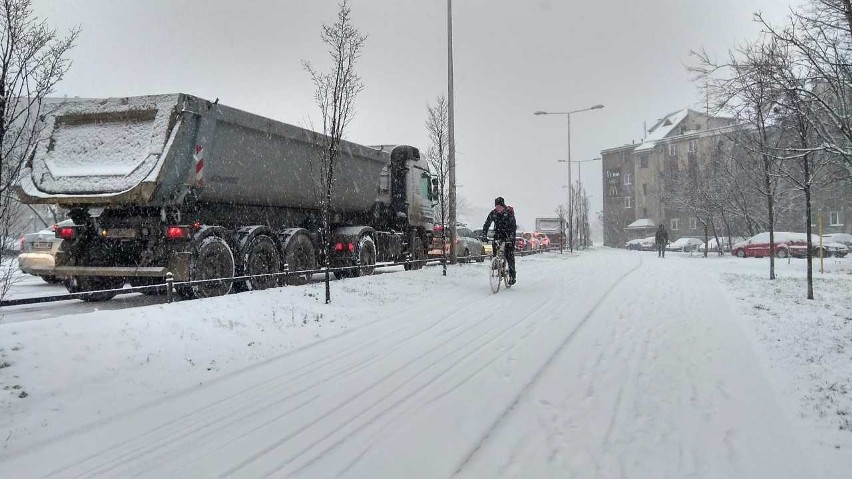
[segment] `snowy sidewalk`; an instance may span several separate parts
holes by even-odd
[[[116,388],[112,404],[101,394],[91,393],[99,408],[66,409],[76,422],[57,429],[29,430],[27,439],[0,456],[0,477],[502,477],[753,478],[815,477],[820,475],[800,446],[798,424],[784,412],[729,304],[716,299],[724,294],[715,275],[704,274],[700,264],[605,250],[579,256],[555,255],[520,259],[518,287],[491,296],[483,264],[451,269],[449,278],[441,278],[439,268],[361,279],[337,288],[337,299],[364,295],[365,288],[384,288],[377,299],[347,311],[351,316],[342,334],[317,332],[318,339],[192,387],[187,384],[165,397],[152,394],[131,406],[121,404],[122,375],[98,378],[98,388]],[[276,307],[268,300],[281,292],[269,291],[256,294],[133,310],[138,316],[155,310],[170,318],[154,320],[168,324],[190,321],[193,310],[209,314],[229,303],[246,311]],[[50,416],[49,403],[15,410],[31,423]],[[53,325],[14,324],[25,343],[29,327],[75,329],[74,317]]]

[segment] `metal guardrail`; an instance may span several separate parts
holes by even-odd
[[[171,279],[171,273],[167,273],[165,283],[153,285],[125,287],[116,289],[97,290],[56,295],[0,300],[0,307],[47,303],[77,299],[83,299],[91,295],[99,293],[114,293],[114,295],[122,295],[157,291],[165,293],[167,303],[174,302],[176,287],[206,284],[218,284],[226,282],[245,281],[256,278],[273,277],[279,277],[284,278],[294,276],[321,274],[326,272],[324,267],[319,269],[260,274],[177,282]],[[379,263],[370,267],[374,269],[386,268],[416,264],[421,265],[440,264],[444,262],[445,258],[432,258],[421,260],[413,260],[390,263]],[[556,251],[560,249],[551,247],[537,250],[515,252],[515,256],[526,256],[545,252]],[[328,268],[329,273],[358,269],[363,267],[355,265],[343,267]],[[484,260],[490,258],[491,255],[472,255],[460,259],[470,262],[480,259]],[[458,264],[465,264],[461,260]]]

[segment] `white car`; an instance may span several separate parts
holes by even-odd
[[[625,248],[629,250],[651,251],[656,249],[654,236],[644,238],[640,238],[628,241],[625,245]]]
[[[689,252],[696,251],[700,245],[701,245],[705,242],[697,238],[689,237],[683,237],[671,243],[666,246],[666,251],[674,251]]]
[[[55,256],[63,239],[57,238],[53,228],[47,228],[35,233],[26,234],[21,241],[21,252],[18,258],[18,265],[20,270],[25,273],[39,276],[48,283],[57,283],[62,281],[51,273],[55,265]],[[72,220],[65,220],[57,225],[58,227],[74,225]]]
[[[729,242],[729,238],[725,237],[719,237],[720,242],[721,240],[722,251],[727,252],[731,251],[731,245],[745,241],[745,238],[737,236],[738,237],[731,237]],[[716,238],[714,237],[709,239],[707,243],[703,243],[698,247],[698,251],[703,253],[709,245],[709,251],[718,251],[718,248]]]

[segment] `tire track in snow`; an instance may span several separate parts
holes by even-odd
[[[184,424],[198,417],[207,417],[212,409],[223,407],[229,408],[233,406],[232,401],[237,398],[243,399],[250,404],[261,396],[275,393],[288,387],[298,380],[345,361],[353,352],[357,353],[389,339],[398,333],[412,329],[412,325],[406,324],[365,344],[356,343],[336,355],[325,357],[317,363],[308,363],[312,368],[300,367],[283,374],[289,379],[282,383],[260,383],[212,402],[175,421],[163,424],[77,461],[73,464],[53,470],[47,475],[52,476],[61,473],[71,467],[107,454],[122,447],[148,438],[167,429],[178,427],[190,428],[189,435],[197,431],[197,423]],[[35,449],[41,448],[51,443],[118,420],[136,413],[155,407],[164,403],[243,374],[248,373],[303,352],[361,330],[388,318],[378,318],[366,324],[254,364],[219,377],[203,384],[186,389],[108,418],[85,425],[41,443]],[[330,376],[317,380],[297,392],[301,393],[330,380],[349,374],[353,368],[346,370],[337,370]],[[445,317],[405,338],[400,343],[409,341],[453,318]],[[402,316],[418,308],[413,306],[394,314]],[[364,366],[384,356],[370,358],[357,364]],[[133,450],[114,460],[120,461],[138,450]],[[468,302],[465,297],[451,304],[455,305]],[[229,411],[224,411],[225,417],[232,417]],[[246,396],[247,390],[257,394]],[[288,377],[292,373],[299,373],[294,377]],[[463,312],[468,305],[459,311]]]
[[[635,266],[626,272],[613,283],[587,313],[583,317],[576,327],[570,332],[542,366],[537,370],[535,375],[523,386],[514,399],[502,412],[458,465],[453,476],[458,476],[467,465],[490,439],[499,426],[503,423],[516,408],[529,391],[540,379],[545,371],[552,365],[555,360],[567,347],[595,312],[618,286],[630,275],[639,269],[643,263],[640,255],[639,261]]]
[[[332,431],[292,455],[263,476],[267,477],[279,471],[307,452],[312,448],[363,416],[370,410],[378,406],[386,399],[399,392],[402,387],[407,385],[441,362],[449,360],[459,352],[469,351],[459,359],[450,361],[450,364],[427,381],[387,407],[380,408],[378,413],[368,419],[366,423],[345,435],[304,465],[293,473],[308,466],[353,435],[394,409],[410,398],[422,391],[449,372],[459,366],[463,360],[478,352],[523,323],[550,304],[548,300],[519,322],[510,323],[507,327],[499,330],[473,349],[468,347],[483,338],[478,333],[448,353],[439,350],[447,343],[440,344],[428,351],[420,357],[415,358],[382,379],[384,381],[406,367],[418,363],[423,359],[437,355],[436,359],[410,376],[395,388],[356,414],[345,421]],[[493,318],[487,317],[475,323],[475,326],[491,322]],[[236,472],[240,468],[235,468],[219,476],[224,477]],[[373,390],[380,382],[376,382],[363,392]],[[318,423],[334,410],[330,411],[317,420]],[[257,456],[246,462],[245,466],[260,456]],[[352,401],[345,401],[340,405],[345,405]],[[475,328],[466,328],[466,332]]]
[[[209,412],[206,407],[195,411],[177,421],[158,426],[157,430],[171,427],[177,424],[183,424],[182,430],[176,431],[177,437],[169,436],[160,439],[153,445],[149,444],[141,449],[132,449],[118,457],[112,458],[112,465],[104,469],[102,465],[95,469],[86,471],[80,477],[87,477],[92,474],[108,472],[124,464],[129,457],[138,458],[168,447],[178,441],[205,431],[199,438],[210,437],[223,427],[237,424],[283,404],[314,388],[350,374],[388,356],[408,342],[452,319],[454,315],[450,315],[422,329],[398,342],[394,341],[392,347],[383,355],[372,357],[350,368],[335,371],[329,376],[320,377],[298,390],[261,407],[254,402],[262,395],[273,397],[279,392],[288,388],[295,381],[294,377],[282,382],[258,384],[250,389],[268,389],[244,401],[249,410],[242,414],[234,415],[232,410],[235,405],[230,402],[231,399],[244,396],[244,392],[236,393],[223,400],[216,401],[215,405],[223,407],[217,419],[213,421],[205,421],[200,428],[198,423],[187,423],[189,418],[201,415],[206,419]],[[389,338],[399,331],[411,329],[409,325],[366,345],[358,344],[349,349],[356,352],[366,350],[365,346],[373,346]],[[278,414],[273,420],[279,420],[311,403],[300,400],[297,405]],[[330,363],[321,367],[299,374],[296,379],[311,375],[317,371],[334,364]],[[468,305],[457,310],[457,314],[467,313],[467,309],[474,306]],[[137,436],[122,443],[139,442],[141,436]],[[268,425],[267,421],[249,432],[253,432]],[[91,457],[91,460],[108,452],[103,451]],[[484,320],[465,328],[471,329],[481,324]],[[452,332],[455,328],[442,332],[439,336]],[[349,354],[340,354],[337,358],[348,358]],[[239,403],[235,409],[244,411]],[[461,299],[458,303],[466,302]],[[345,405],[345,400],[340,406]]]

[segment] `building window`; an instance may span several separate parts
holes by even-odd
[[[643,207],[643,217],[647,218],[647,207]]]
[[[642,184],[642,189],[643,195],[647,196],[648,192],[647,188],[647,184],[645,183]]]
[[[625,209],[629,209],[632,208],[632,198],[628,196],[629,197],[625,197],[624,206],[625,204]]]
[[[624,185],[631,185],[632,183],[632,174],[628,172],[625,172],[624,175]]]
[[[841,216],[839,211],[833,211],[829,213],[829,220],[830,226],[843,226],[843,224],[841,220]]]
[[[640,157],[640,167],[643,168],[647,168],[648,166],[648,156],[646,155],[644,155]]]
[[[690,218],[690,229],[693,230],[697,230],[698,228],[698,222],[696,218]]]
[[[618,187],[613,185],[610,185],[608,191],[608,196],[611,197],[615,197],[619,196]]]
[[[689,140],[688,143],[688,151],[689,153],[693,153],[697,152],[697,147],[696,140]]]
[[[677,145],[675,144],[670,144],[669,147],[669,156],[677,156]]]
[[[628,153],[627,151],[623,151],[622,154],[622,162],[627,162],[628,158]]]
[[[670,221],[670,229],[674,231],[679,229],[679,219],[677,218],[672,218]]]

